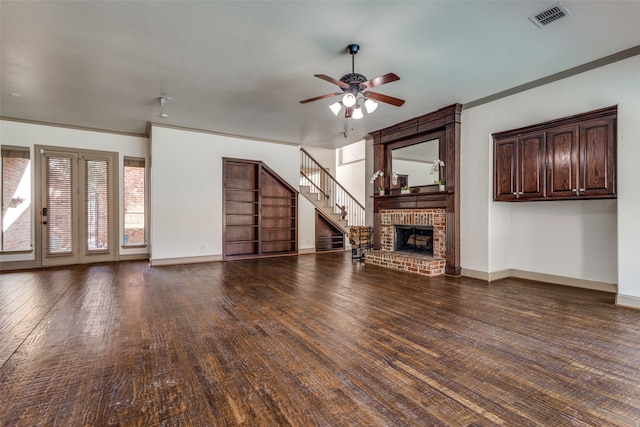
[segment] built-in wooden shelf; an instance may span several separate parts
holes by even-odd
[[[260,161],[224,158],[223,162],[224,178],[224,259],[268,256],[297,253],[298,242],[297,223],[297,190]]]

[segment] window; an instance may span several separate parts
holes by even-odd
[[[123,183],[124,189],[123,193],[124,203],[124,223],[123,242],[124,246],[138,246],[146,244],[145,227],[145,206],[146,202],[145,181],[145,159],[124,158],[124,178]]]
[[[2,216],[0,220],[2,227],[1,251],[5,252],[14,251],[28,251],[32,250],[31,225],[31,162],[28,148],[5,148],[1,149],[2,163]]]

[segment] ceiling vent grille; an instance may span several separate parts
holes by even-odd
[[[570,13],[562,3],[559,3],[533,16],[528,19],[538,27],[541,28],[557,20],[566,16],[570,15]]]

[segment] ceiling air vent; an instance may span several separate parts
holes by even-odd
[[[529,17],[530,21],[540,28],[547,25],[552,22],[564,17],[570,15],[570,13],[562,3],[559,3],[533,16]]]

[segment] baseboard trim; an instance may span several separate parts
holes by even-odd
[[[223,259],[222,255],[212,255],[208,256],[203,256],[187,257],[173,258],[151,259],[151,266],[165,266],[181,264],[191,264],[198,263],[215,262],[222,261]]]
[[[616,298],[616,305],[618,306],[635,309],[640,309],[640,297],[629,295],[618,294]]]
[[[512,273],[511,269],[502,270],[493,272],[488,272],[470,269],[463,268],[461,272],[461,276],[482,280],[489,282],[506,278],[512,277]]]
[[[461,271],[461,276],[470,278],[477,279],[489,282],[490,277],[488,272],[481,271],[477,270],[462,268]]]
[[[506,270],[502,270],[491,272],[489,274],[489,280],[490,282],[506,278],[513,277],[513,271],[510,269],[504,269]]]
[[[301,248],[298,250],[298,254],[302,255],[303,254],[309,254],[314,253],[316,252],[315,248]]]
[[[537,281],[575,287],[613,293],[617,293],[617,285],[609,283],[588,280],[555,275],[525,271],[522,270],[512,269],[511,277],[522,278]]]
[[[489,282],[511,277],[519,278],[548,283],[601,291],[612,293],[617,293],[617,284],[608,283],[568,277],[527,271],[514,269],[508,269],[491,272],[487,272],[462,268],[462,276],[483,280]]]

